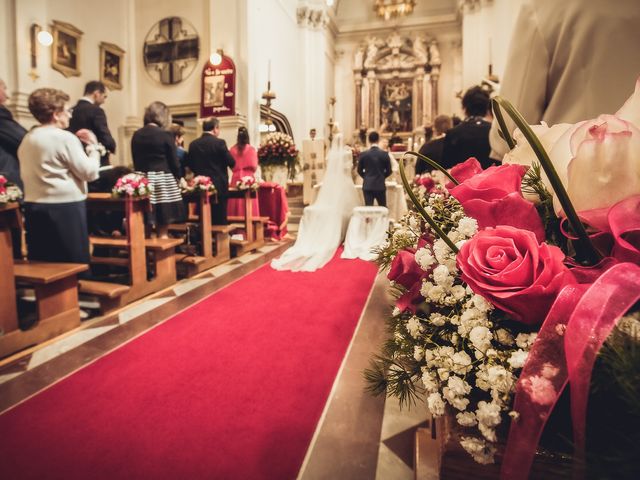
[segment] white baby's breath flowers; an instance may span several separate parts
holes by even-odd
[[[434,326],[444,326],[447,321],[447,317],[441,314],[442,313],[435,312],[430,315],[429,320]]]
[[[461,412],[457,413],[456,417],[458,424],[464,427],[472,427],[477,425],[477,421],[474,412]]]
[[[417,361],[421,361],[424,357],[424,348],[419,346],[414,346],[414,359]]]
[[[424,329],[418,317],[413,316],[406,322],[406,328],[409,333],[414,339],[419,337],[420,334]]]
[[[515,341],[513,336],[510,332],[503,328],[499,328],[495,333],[495,339],[501,344],[507,346],[511,346],[515,344]]]
[[[454,279],[451,275],[449,269],[444,265],[440,265],[435,268],[432,275],[434,280],[436,284],[446,288],[450,288],[453,285]]]
[[[526,350],[530,349],[534,342],[537,336],[537,333],[528,333],[530,334],[521,333],[516,336],[516,345],[520,348]]]
[[[469,339],[473,345],[476,350],[484,354],[489,347],[490,347],[493,336],[489,329],[484,326],[476,326],[470,331],[469,335]]]
[[[464,217],[459,221],[457,229],[464,237],[470,238],[477,233],[478,229],[478,225],[477,220],[469,217]]]
[[[443,415],[445,410],[445,404],[440,394],[436,392],[430,394],[427,398],[427,406],[431,414],[436,417]]]
[[[494,462],[494,457],[496,450],[496,448],[486,443],[483,439],[472,437],[462,437],[460,442],[462,447],[472,456],[477,463],[484,464],[490,464]]]
[[[508,360],[509,365],[514,369],[519,369],[523,367],[525,363],[529,353],[521,349],[516,350],[518,351],[512,352]]]
[[[478,427],[480,431],[487,440],[494,442],[496,442],[495,427],[501,423],[501,410],[500,406],[493,402],[478,401],[478,407],[475,413],[478,421]]]
[[[426,248],[421,248],[416,251],[415,256],[416,262],[423,270],[428,271],[433,264],[436,263],[436,260],[432,253],[430,249],[425,247]]]

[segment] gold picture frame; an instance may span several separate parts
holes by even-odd
[[[68,23],[54,20],[52,26],[53,45],[52,46],[52,68],[61,73],[66,77],[81,75],[80,66],[80,43],[83,32],[78,29],[74,26]]]
[[[125,51],[116,45],[106,42],[100,42],[100,79],[110,90],[118,90],[122,89],[123,79],[123,59]]]

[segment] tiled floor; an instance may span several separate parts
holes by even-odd
[[[423,409],[416,408],[409,412],[400,412],[396,401],[372,397],[366,392],[362,373],[384,340],[386,334],[384,318],[391,305],[386,277],[380,273],[373,286],[368,301],[338,375],[309,449],[299,476],[300,480],[335,479],[408,480],[414,478],[413,468],[414,432],[416,427],[425,424],[426,415]],[[137,302],[114,314],[84,322],[80,328],[10,362],[0,362],[0,411],[7,409],[95,360],[167,319],[196,302],[247,274],[278,256],[288,247],[287,243],[269,244],[255,252],[230,261],[192,279],[182,280],[171,288]]]

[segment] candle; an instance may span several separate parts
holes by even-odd
[[[271,59],[269,59],[268,62],[268,83],[270,83],[271,66]]]
[[[489,37],[489,50],[488,48],[489,56],[489,65],[493,64],[492,63],[492,39],[493,38]]]

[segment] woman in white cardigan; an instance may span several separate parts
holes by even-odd
[[[88,130],[81,130],[74,134],[67,131],[72,112],[68,104],[70,97],[59,89],[42,88],[34,91],[29,98],[30,113],[42,124],[26,134],[18,150],[25,193],[25,217],[28,258],[34,260],[58,262],[89,263],[89,243],[86,210],[87,182],[97,179],[100,162],[96,136]]]

